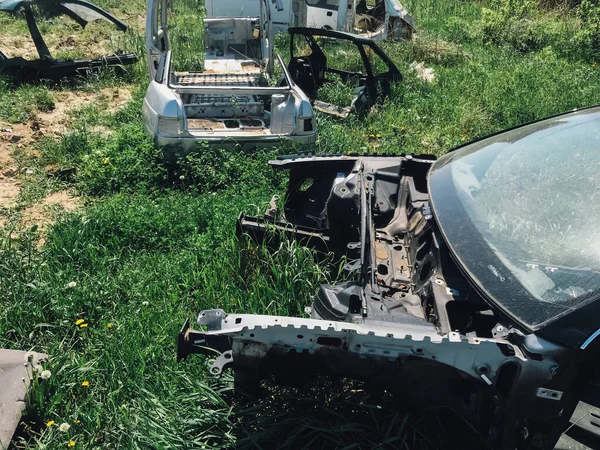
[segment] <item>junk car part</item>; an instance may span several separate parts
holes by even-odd
[[[375,386],[384,386],[401,397],[404,404],[419,408],[450,408],[478,431],[480,440],[462,448],[491,449],[552,449],[567,426],[590,374],[580,360],[580,350],[559,345],[520,328],[472,287],[455,263],[434,220],[427,180],[433,158],[408,156],[372,157],[345,156],[341,157],[285,157],[270,163],[274,168],[289,170],[290,178],[282,211],[272,203],[263,217],[239,216],[238,231],[258,242],[274,245],[284,236],[316,250],[335,254],[334,262],[346,257],[346,281],[336,285],[322,285],[307,310],[310,318],[231,314],[218,309],[201,311],[197,320],[200,330],[193,330],[187,320],[179,336],[178,359],[194,354],[219,355],[210,370],[215,376],[232,367],[238,392],[256,393],[259,380],[270,377],[287,381],[308,379],[317,373],[363,380]]]
[[[341,118],[346,118],[352,113],[362,114],[368,112],[375,104],[380,103],[390,95],[393,84],[402,81],[402,76],[399,70],[387,55],[372,39],[353,34],[329,30],[309,28],[290,28],[290,61],[288,65],[288,70],[293,81],[307,96],[313,100],[313,107],[318,111]],[[336,46],[340,43],[347,44],[353,47],[359,53],[364,70],[358,71],[345,68],[333,67],[322,47],[316,40],[320,38],[334,42]],[[355,92],[350,107],[332,104],[317,100],[318,90],[331,81],[331,76],[338,77],[343,83],[355,86]],[[372,62],[372,55],[379,59],[385,67],[385,71],[377,73]],[[298,55],[296,51],[300,42],[304,43],[311,52],[307,55]]]
[[[120,52],[114,55],[91,59],[70,60],[53,58],[38,28],[32,6],[48,12],[64,14],[85,28],[90,21],[101,19],[113,24],[121,31],[125,32],[129,26],[104,10],[89,2],[82,0],[71,0],[67,1],[53,0],[1,0],[0,5],[0,11],[15,14],[22,11],[27,22],[28,28],[38,53],[39,59],[35,60],[27,60],[20,57],[8,58],[0,52],[0,73],[5,73],[17,79],[36,79],[41,78],[55,80],[76,75],[86,75],[96,70],[107,67],[116,67],[134,64],[138,59],[134,53],[124,54]]]
[[[356,33],[362,36],[377,39],[388,39],[399,40],[410,39],[415,31],[416,21],[398,0],[376,0],[374,6],[369,6],[366,0],[342,0],[334,2],[326,0],[291,0],[293,15],[291,23],[300,27],[309,27]]]
[[[146,42],[148,54],[150,82],[143,104],[143,112],[146,130],[153,138],[157,147],[161,148],[167,160],[175,160],[197,149],[199,141],[218,146],[266,147],[284,142],[301,147],[310,147],[316,142],[317,129],[309,99],[290,77],[280,57],[273,52],[273,31],[270,16],[271,0],[254,0],[260,4],[260,17],[205,17],[205,53],[204,70],[179,72],[173,69],[167,24],[167,0],[150,0],[148,4]],[[265,80],[272,77],[275,62],[280,66],[287,86],[270,87]]]

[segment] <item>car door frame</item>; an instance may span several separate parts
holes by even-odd
[[[168,26],[167,22],[168,14],[168,4],[167,0],[148,0],[146,20],[146,48],[148,56],[148,67],[149,75],[151,80],[155,79],[157,71],[159,67],[161,58],[170,50],[170,44],[168,34]]]

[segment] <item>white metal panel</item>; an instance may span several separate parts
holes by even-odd
[[[260,13],[260,0],[206,0],[207,17],[259,17]],[[278,0],[271,8],[271,19],[276,30],[280,31],[285,29],[289,26],[291,13],[291,0]],[[278,11],[277,3],[284,8]]]

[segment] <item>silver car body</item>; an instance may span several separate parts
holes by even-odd
[[[240,145],[247,147],[262,147],[284,142],[306,148],[316,143],[317,131],[309,99],[292,81],[280,56],[274,57],[272,42],[273,31],[270,16],[270,0],[261,0],[260,17],[208,17],[204,20],[205,30],[205,67],[204,71],[174,72],[167,28],[167,0],[149,0],[148,5],[146,39],[150,80],[143,106],[145,126],[159,148],[164,149],[166,158],[177,158],[195,150],[200,141],[221,146]],[[288,82],[286,87],[267,87],[265,81],[272,77],[275,59]]]

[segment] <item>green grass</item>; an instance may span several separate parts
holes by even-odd
[[[14,156],[20,168],[33,168],[34,176],[22,178],[22,200],[15,210],[0,210],[0,217],[11,219],[0,233],[0,347],[44,351],[55,357],[48,365],[54,376],[44,384],[20,435],[28,448],[63,449],[71,439],[78,448],[184,449],[217,448],[274,448],[274,437],[289,436],[280,442],[282,448],[428,448],[419,434],[421,419],[398,412],[391,403],[376,401],[358,385],[327,382],[301,392],[272,389],[264,401],[246,410],[231,398],[231,376],[215,381],[208,374],[206,357],[192,357],[178,365],[175,360],[175,339],[183,320],[204,308],[221,308],[237,312],[299,315],[316,291],[318,285],[328,279],[309,251],[287,243],[273,253],[236,241],[235,221],[240,211],[263,212],[273,194],[283,191],[285,177],[266,166],[268,159],[294,151],[285,147],[255,152],[204,150],[186,160],[171,174],[143,132],[140,108],[147,82],[144,60],[122,77],[105,73],[79,86],[45,85],[15,85],[0,80],[0,120],[16,123],[26,122],[38,111],[52,109],[54,93],[67,89],[92,91],[108,86],[134,85],[133,100],[122,110],[112,114],[97,104],[77,110],[66,137],[47,137],[36,144],[39,158],[16,148]],[[557,37],[535,39],[545,45],[520,48],[517,41],[482,33],[482,5],[476,1],[408,0],[404,3],[419,21],[419,37],[412,42],[381,44],[405,75],[388,100],[367,117],[341,122],[319,115],[319,152],[443,153],[454,146],[495,131],[566,110],[600,103],[600,69],[591,58],[567,45],[574,34],[575,11],[564,18],[552,11],[539,11],[534,18],[548,24]],[[40,230],[19,228],[15,213],[51,191],[68,188],[86,198],[87,209],[62,217],[46,234],[44,247],[36,248]],[[178,68],[198,68],[202,59],[200,3],[190,0],[177,3],[170,32]],[[144,13],[144,2],[123,3],[106,0],[99,3],[128,19]],[[435,69],[435,83],[422,82],[407,67],[416,59]],[[143,54],[143,37],[134,30],[118,42]],[[326,94],[333,100],[349,100],[344,86],[333,86]],[[43,425],[50,420],[72,424],[68,434]],[[3,18],[4,33],[20,33],[19,25]],[[278,38],[279,52],[287,56],[286,39]],[[331,56],[344,63],[342,51]],[[89,325],[83,328],[75,323],[81,318]],[[56,179],[59,172],[67,171],[70,176]],[[110,130],[109,134],[93,131],[100,127]]]

